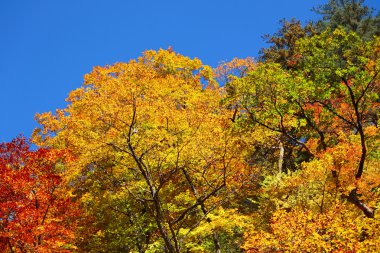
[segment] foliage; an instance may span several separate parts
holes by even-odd
[[[22,138],[17,138],[9,143],[1,143],[0,148],[0,190],[1,194],[0,209],[0,247],[2,252],[71,252],[75,248],[72,243],[76,224],[75,218],[77,214],[76,204],[69,199],[62,183],[62,175],[60,171],[61,162],[70,160],[70,157],[65,151],[55,150],[39,149],[35,151],[31,151],[26,140]]]
[[[282,68],[291,69],[296,68],[299,60],[299,55],[296,51],[296,45],[297,41],[303,38],[310,37],[317,34],[317,29],[314,24],[310,22],[303,27],[300,20],[292,19],[288,21],[284,19],[280,21],[281,28],[275,34],[271,35],[265,35],[264,38],[271,46],[267,48],[263,48],[260,53],[261,53],[260,60],[268,62],[275,62],[281,64]]]
[[[260,206],[258,219],[267,220],[253,231],[247,233],[244,248],[251,252],[298,252],[306,250],[321,252],[376,252],[378,219],[373,215],[379,200],[378,191],[379,181],[378,158],[377,153],[379,142],[378,117],[379,71],[378,38],[366,43],[357,34],[345,32],[342,28],[332,32],[327,30],[320,34],[297,41],[297,51],[301,57],[296,71],[283,70],[279,65],[265,63],[247,76],[234,82],[242,109],[240,118],[244,124],[253,123],[279,134],[306,150],[310,155],[308,159],[299,164],[298,171],[284,174],[280,171],[278,175],[268,175],[263,182],[259,202]]]
[[[222,63],[213,69],[196,58],[192,59],[171,50],[146,51],[138,59],[97,68],[85,75],[83,86],[69,93],[67,108],[35,115],[40,127],[33,133],[33,141],[39,148],[33,152],[22,137],[1,145],[0,166],[0,249],[5,252],[214,252],[377,252],[379,243],[380,171],[380,133],[379,128],[380,104],[380,38],[373,35],[378,34],[377,19],[363,1],[331,1],[314,10],[323,15],[323,20],[305,25],[295,19],[281,22],[282,26],[278,32],[266,38],[270,46],[262,51],[258,62],[251,58],[237,59]]]
[[[37,117],[43,126],[42,135],[36,135],[36,140],[52,147],[65,147],[77,156],[75,163],[68,165],[71,183],[75,186],[75,191],[90,216],[94,216],[98,231],[94,234],[88,231],[84,236],[97,247],[86,251],[101,250],[107,252],[124,250],[145,252],[163,251],[178,252],[189,245],[187,242],[188,234],[202,224],[212,226],[214,220],[206,215],[216,208],[220,208],[229,196],[245,185],[244,179],[250,172],[244,161],[245,144],[234,132],[229,111],[219,105],[224,91],[215,86],[210,67],[202,65],[198,59],[190,59],[168,50],[146,51],[138,60],[102,68],[98,67],[91,73],[85,76],[85,86],[71,93],[68,100],[71,104],[55,116],[48,114],[42,114]],[[216,236],[217,230],[209,229],[202,237]],[[113,243],[102,246],[104,239]],[[122,217],[121,222],[110,217]],[[215,241],[215,247],[219,247],[219,242]],[[202,241],[197,247],[203,247]]]
[[[348,31],[352,31],[356,33],[363,38],[368,39],[372,39],[373,35],[379,36],[380,34],[379,21],[380,23],[380,13],[378,13],[376,17],[372,16],[374,10],[364,4],[364,0],[329,0],[329,2],[325,4],[313,9],[318,14],[322,15],[322,19],[319,23],[320,29],[326,29],[326,27],[330,27],[333,31],[340,26],[344,27]]]
[[[249,252],[301,252],[307,249],[313,252],[377,252],[377,246],[379,221],[377,217],[369,219],[362,215],[360,209],[353,208],[349,200],[349,193],[356,188],[361,195],[363,201],[373,207],[377,207],[379,198],[378,191],[371,186],[379,186],[379,178],[378,161],[369,161],[364,181],[357,182],[353,176],[356,160],[351,158],[360,156],[360,144],[357,139],[353,138],[346,143],[342,143],[318,155],[317,159],[305,164],[303,169],[295,173],[273,177],[267,177],[263,184],[261,205],[263,219],[265,211],[273,213],[269,218],[268,226],[248,232],[245,236],[246,240],[244,247]],[[332,171],[337,172],[338,176],[334,177]]]

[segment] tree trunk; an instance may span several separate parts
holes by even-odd
[[[284,149],[282,141],[280,141],[279,146],[280,153],[279,156],[278,165],[279,173],[280,175],[283,171],[283,167],[284,153]]]

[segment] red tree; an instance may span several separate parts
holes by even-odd
[[[30,144],[23,138],[16,138],[12,142],[0,144],[0,252],[70,252],[73,247],[70,243],[73,238],[73,232],[76,226],[73,220],[77,213],[77,206],[69,197],[63,186],[60,170],[62,171],[64,161],[70,159],[68,154],[64,151],[51,150],[40,148],[34,151],[30,150]]]

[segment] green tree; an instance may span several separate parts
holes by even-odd
[[[317,251],[338,252],[342,250],[360,252],[376,252],[378,218],[374,213],[379,204],[378,188],[380,176],[378,168],[379,160],[379,130],[378,126],[380,81],[380,70],[379,37],[367,42],[354,32],[346,32],[342,27],[333,31],[327,30],[315,36],[298,40],[295,50],[301,56],[297,69],[290,70],[281,68],[279,64],[263,63],[245,77],[236,79],[229,84],[235,87],[234,100],[242,107],[237,118],[246,127],[258,132],[261,127],[281,137],[293,142],[296,149],[304,148],[310,155],[309,160],[302,162],[296,160],[298,170],[291,173],[266,174],[260,188],[261,194],[258,198],[260,207],[256,215],[266,221],[262,224],[258,223],[256,230],[247,234],[247,242],[245,248],[250,252],[280,251],[299,252],[306,249]]]
[[[366,39],[371,39],[373,35],[380,35],[380,12],[374,18],[373,13],[373,9],[368,6],[364,4],[364,0],[329,0],[329,2],[313,9],[317,13],[322,15],[322,19],[319,23],[320,29],[325,29],[328,27],[333,30],[341,26],[342,26],[349,31],[355,32],[360,36]]]

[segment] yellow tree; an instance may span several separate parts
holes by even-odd
[[[146,51],[140,59],[104,67],[96,67],[91,73],[86,75],[83,87],[71,92],[68,99],[69,105],[55,114],[47,113],[36,115],[42,127],[35,131],[34,141],[42,146],[65,147],[77,157],[76,162],[68,165],[69,181],[88,213],[87,219],[93,226],[83,225],[78,244],[84,251],[111,252],[129,251],[136,252],[179,252],[186,249],[206,250],[208,246],[219,252],[222,246],[218,233],[224,230],[214,223],[226,219],[225,215],[212,215],[228,201],[229,194],[236,194],[245,184],[245,179],[249,173],[244,158],[245,143],[233,132],[231,113],[219,104],[225,93],[216,84],[210,67],[202,65],[201,60],[185,57],[168,50]],[[238,215],[232,210],[226,214]],[[228,227],[234,227],[232,218]],[[235,219],[237,228],[242,225]],[[195,229],[203,227],[203,232]]]

